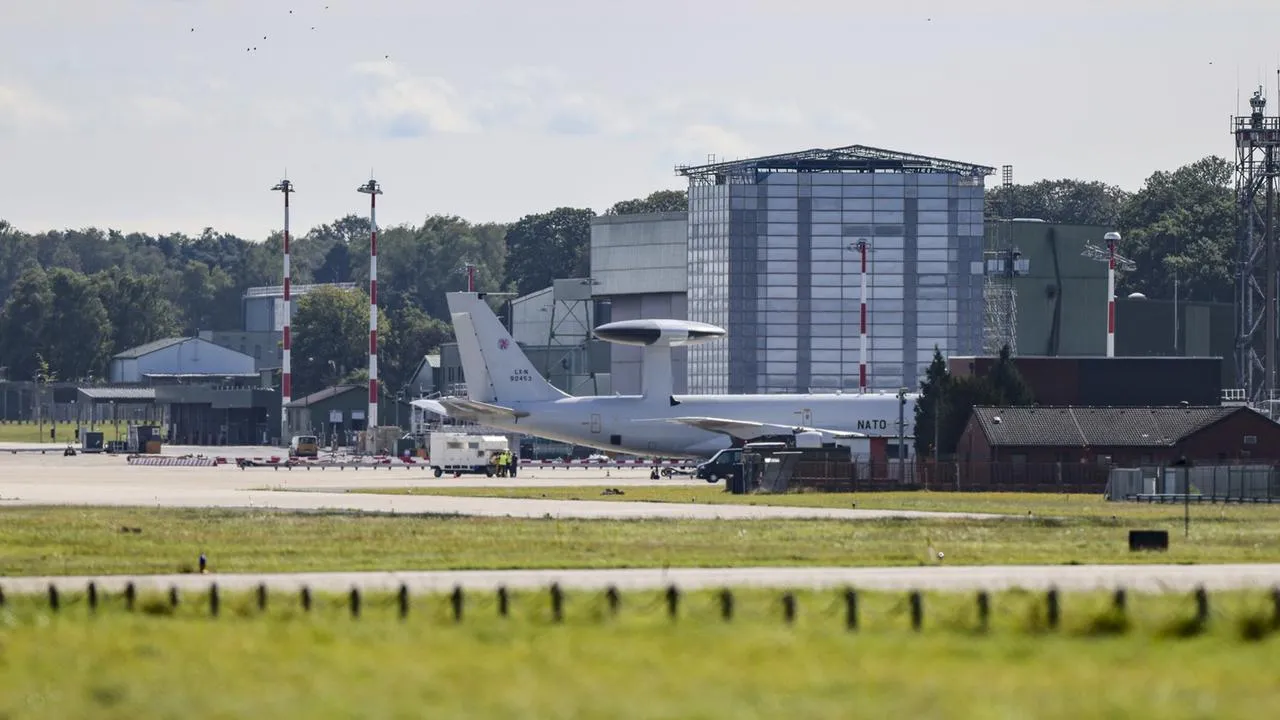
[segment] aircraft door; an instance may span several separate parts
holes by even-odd
[[[598,414],[592,414],[590,420],[590,431],[594,434],[599,434],[602,429],[601,416]]]
[[[806,427],[812,427],[813,423],[812,418],[812,413],[811,409],[806,408],[801,411],[801,424]]]

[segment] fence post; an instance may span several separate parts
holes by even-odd
[[[1059,594],[1057,588],[1050,588],[1047,594],[1047,622],[1049,629],[1057,629],[1060,621],[1060,613]]]
[[[986,591],[980,591],[977,596],[977,604],[979,623],[979,628],[981,632],[987,632],[989,628],[989,617],[990,613],[989,596]]]
[[[679,599],[679,591],[675,585],[670,585],[666,592],[666,600],[668,608],[668,614],[672,620],[677,619]]]
[[[217,617],[219,613],[220,598],[219,597],[218,587],[216,583],[211,583],[209,592],[210,612],[212,617]]]
[[[397,596],[399,617],[403,620],[408,617],[409,609],[409,592],[407,586],[402,583],[399,588]]]
[[[1201,626],[1205,625],[1209,619],[1209,608],[1207,591],[1204,586],[1200,586],[1195,591],[1195,597],[1197,609],[1196,614],[1196,623]]]
[[[350,610],[352,618],[357,618],[360,616],[361,604],[361,597],[358,587],[352,587],[349,597],[350,605]]]
[[[464,598],[463,591],[460,585],[455,585],[454,589],[451,594],[450,601],[455,622],[461,622],[463,614],[463,608]]]
[[[300,594],[301,605],[304,612],[309,613],[312,607],[312,600],[311,593],[308,587],[304,585],[301,589]]]
[[[605,596],[609,609],[610,615],[616,617],[619,611],[620,603],[620,595],[618,589],[614,586],[609,586],[606,590]]]
[[[505,586],[499,586],[497,589],[498,611],[500,617],[507,617],[509,613],[509,602],[508,591]]]
[[[50,608],[53,612],[57,612],[60,606],[58,590],[56,586],[51,583],[48,589],[48,596]]]
[[[176,609],[179,605],[180,601],[178,587],[175,585],[170,587],[169,592],[169,599],[170,607]]]
[[[720,591],[719,595],[721,614],[723,620],[727,622],[732,620],[734,609],[734,597],[730,589],[726,588]]]
[[[787,592],[782,596],[782,600],[785,622],[789,625],[794,623],[796,616],[796,600],[793,593]]]
[[[96,585],[92,580],[88,585],[87,595],[88,605],[91,612],[95,612],[97,610],[98,602],[98,597]]]
[[[136,593],[136,589],[133,582],[129,582],[125,588],[125,600],[126,610],[131,612],[135,610]]]
[[[911,612],[912,629],[918,631],[921,629],[923,620],[923,610],[921,592],[912,590],[909,597]]]
[[[258,610],[261,612],[265,612],[267,607],[268,597],[268,591],[265,583],[259,583],[257,590],[257,600]]]
[[[846,626],[848,630],[856,630],[858,626],[858,598],[856,589],[849,588],[845,590],[846,620]]]
[[[551,586],[550,591],[553,620],[558,623],[563,621],[563,593],[557,582]]]

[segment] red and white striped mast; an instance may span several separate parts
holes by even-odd
[[[376,196],[383,193],[379,185],[372,177],[367,183],[358,188],[358,192],[370,195],[370,219],[371,233],[369,283],[370,309],[369,332],[369,350],[368,413],[366,424],[367,430],[378,426],[378,386],[377,363],[377,318],[378,312],[377,289],[377,243]]]
[[[1115,281],[1116,259],[1116,247],[1121,238],[1120,233],[1112,231],[1105,234],[1104,239],[1107,245],[1108,260],[1107,319],[1106,358],[1114,357],[1115,347]]]
[[[860,345],[859,368],[859,389],[861,393],[867,392],[868,321],[867,302],[867,271],[868,267],[867,256],[869,245],[867,239],[860,239],[852,246],[859,251],[860,259]]]
[[[291,402],[291,277],[290,250],[290,211],[289,196],[294,190],[293,184],[286,178],[274,186],[271,190],[282,192],[284,197],[283,256],[283,272],[282,277],[284,313],[282,332],[282,373],[281,396],[281,443],[290,443],[287,405]]]

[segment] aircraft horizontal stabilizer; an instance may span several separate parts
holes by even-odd
[[[527,412],[488,403],[457,397],[449,397],[436,400],[415,400],[411,404],[441,415],[466,419],[500,416],[516,419],[529,416]]]
[[[785,433],[817,432],[835,439],[847,439],[868,437],[863,433],[810,427],[708,417],[677,417],[646,420],[637,420],[637,422],[666,422],[679,423],[745,440],[749,440],[765,435]]]

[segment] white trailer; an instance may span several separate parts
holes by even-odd
[[[494,476],[496,469],[491,459],[497,453],[510,450],[508,438],[502,435],[475,435],[464,433],[432,432],[429,441],[429,461],[435,477],[440,477],[447,472],[457,477],[463,474],[475,474],[482,473],[489,477]]]

